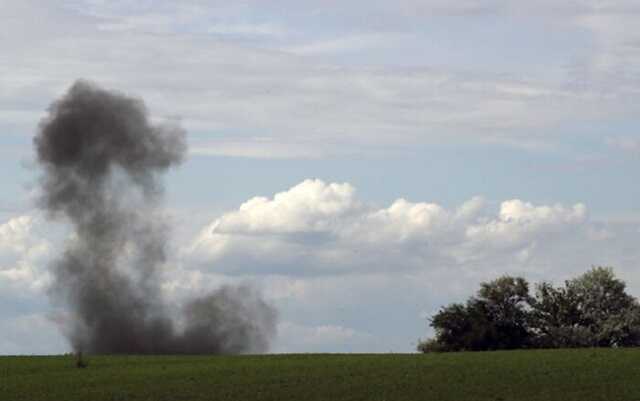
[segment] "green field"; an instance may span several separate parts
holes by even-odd
[[[463,401],[468,400],[558,400],[567,401],[608,400],[640,401],[640,349],[587,349],[583,350],[560,350],[466,353],[424,355],[420,354],[321,354],[211,357],[195,356],[93,356],[87,369],[77,369],[72,356],[42,357],[0,357],[0,400],[110,401],[139,400],[437,400]]]

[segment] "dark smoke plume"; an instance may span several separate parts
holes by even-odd
[[[150,124],[143,101],[122,94],[104,90],[88,82],[78,80],[67,93],[49,107],[49,115],[41,121],[34,143],[43,173],[41,205],[54,216],[64,215],[72,222],[75,232],[63,254],[52,266],[54,281],[51,291],[52,297],[68,307],[71,318],[64,330],[75,351],[93,353],[237,353],[265,351],[275,331],[275,312],[249,286],[225,287],[206,297],[189,302],[178,312],[163,300],[160,288],[160,274],[166,262],[167,227],[161,210],[162,186],[158,176],[169,168],[180,163],[186,151],[185,132],[177,126]]]

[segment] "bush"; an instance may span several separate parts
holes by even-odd
[[[446,352],[451,350],[446,348],[446,345],[439,342],[434,338],[428,340],[420,341],[417,347],[418,351],[425,353],[433,353]]]

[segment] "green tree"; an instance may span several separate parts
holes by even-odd
[[[626,286],[624,282],[616,278],[612,269],[603,267],[596,267],[574,279],[566,281],[564,287],[554,288],[549,282],[538,285],[531,315],[537,345],[541,347],[581,347],[588,346],[599,347],[640,345],[640,306],[635,298],[626,293]]]
[[[536,286],[536,294],[531,303],[532,308],[530,314],[530,328],[533,345],[537,347],[550,348],[583,347],[590,345],[590,334],[581,323],[577,296],[573,290],[565,288],[556,288],[548,282],[542,282]]]
[[[590,330],[590,346],[627,346],[640,344],[640,306],[635,298],[626,293],[626,284],[615,277],[612,268],[594,267],[589,271],[575,279],[565,282],[566,291],[571,294],[571,298],[579,315],[579,325]]]
[[[528,335],[528,317],[527,312],[529,297],[528,283],[522,278],[504,276],[490,282],[482,283],[476,297],[470,298],[466,304],[452,304],[441,309],[431,320],[431,325],[436,333],[435,339],[420,343],[419,348],[422,352],[437,351],[482,350],[511,349],[526,346],[529,340]]]
[[[518,277],[504,276],[487,283],[482,283],[477,297],[485,306],[494,334],[493,343],[490,349],[508,349],[524,347],[529,344],[529,307],[531,300],[529,293],[529,284],[524,278]]]
[[[625,283],[616,278],[611,268],[595,267],[577,278],[566,281],[563,287],[555,287],[546,281],[536,285],[535,297],[529,296],[529,284],[522,278],[504,276],[490,282],[482,283],[476,297],[472,297],[464,304],[456,303],[442,308],[430,321],[435,331],[435,337],[419,344],[418,349],[424,352],[507,349],[531,347],[551,348],[570,347],[588,347],[640,346],[640,305],[636,299],[627,293]]]
[[[488,319],[488,314],[485,308],[485,304],[475,299],[471,299],[465,304],[452,304],[441,309],[431,320],[431,326],[436,330],[436,339],[422,344],[423,351],[458,351],[469,350],[473,351],[486,349],[492,342],[494,336],[493,327]]]

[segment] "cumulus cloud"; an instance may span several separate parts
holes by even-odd
[[[0,223],[0,354],[36,354],[61,352],[66,350],[65,342],[52,321],[45,313],[48,304],[45,293],[50,280],[46,267],[52,245],[48,235],[39,228],[43,219],[35,214],[15,215]]]
[[[241,205],[237,212],[227,213],[210,229],[217,233],[256,233],[291,234],[299,232],[329,232],[332,222],[338,223],[337,219],[358,208],[357,204],[354,200],[354,189],[350,184],[325,183],[319,180],[306,180],[287,191],[278,193],[271,199],[264,197],[255,197]]]
[[[289,274],[315,274],[410,270],[460,266],[466,263],[493,263],[496,259],[520,261],[530,259],[538,248],[555,239],[588,232],[585,227],[588,217],[585,205],[536,205],[516,199],[502,202],[497,212],[493,211],[481,197],[475,197],[452,210],[437,204],[399,199],[387,207],[375,207],[358,199],[354,187],[347,183],[326,183],[320,180],[306,180],[301,183],[272,197],[255,197],[242,204],[238,209],[224,214],[204,228],[187,252],[195,259],[211,263],[217,271],[232,273],[285,272]]]
[[[7,291],[12,290],[18,293],[25,291],[42,291],[46,285],[48,278],[44,265],[44,261],[49,254],[50,242],[37,232],[36,227],[40,222],[36,217],[29,215],[23,215],[11,218],[0,225],[0,289]]]
[[[488,221],[470,225],[465,230],[465,237],[469,241],[461,245],[476,252],[480,253],[486,250],[500,250],[523,251],[535,246],[539,241],[550,241],[555,233],[569,233],[578,225],[586,221],[587,215],[586,205],[578,203],[569,209],[561,205],[547,206],[535,206],[530,203],[515,199],[503,202],[502,203],[497,217]]]

